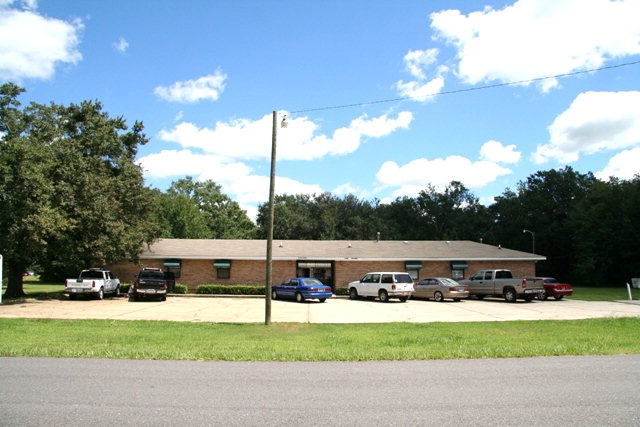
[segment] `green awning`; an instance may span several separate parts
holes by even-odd
[[[405,265],[406,270],[417,270],[422,268],[422,263],[413,261],[414,262],[406,262]]]
[[[331,262],[298,262],[298,268],[331,268]]]
[[[218,269],[230,269],[231,263],[229,262],[214,262],[214,267]]]
[[[451,268],[454,270],[461,270],[465,269],[469,267],[467,263],[466,262],[462,262],[454,261],[456,262],[451,262]]]
[[[163,266],[171,268],[179,268],[181,267],[181,263],[180,262],[168,261],[163,263]]]

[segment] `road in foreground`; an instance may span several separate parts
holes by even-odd
[[[640,355],[604,357],[563,357],[472,360],[356,362],[216,362],[25,358],[0,358],[0,425],[7,426],[165,426],[174,425],[197,426],[426,426],[480,425],[485,426],[627,426],[640,425],[637,386],[640,382]]]

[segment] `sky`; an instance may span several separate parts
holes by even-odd
[[[165,191],[176,180],[190,176],[197,180],[213,180],[255,220],[258,205],[268,201],[274,112],[277,118],[276,134],[277,150],[275,189],[277,194],[320,194],[327,191],[340,198],[352,194],[363,200],[387,203],[404,196],[415,197],[430,186],[441,191],[453,180],[461,182],[486,205],[534,173],[569,166],[580,173],[592,173],[600,179],[632,179],[640,170],[640,0],[463,0],[347,0],[188,0],[156,0],[149,2],[125,0],[0,0],[0,83],[11,81],[26,89],[21,102],[77,104],[85,100],[99,101],[110,116],[125,118],[129,126],[142,120],[149,143],[140,147],[136,161],[143,166],[146,185]]]

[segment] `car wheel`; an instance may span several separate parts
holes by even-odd
[[[400,302],[406,302],[408,299],[408,297],[401,297],[399,298]]]
[[[299,292],[298,291],[295,295],[295,298],[296,302],[303,302],[304,300],[304,299],[303,295]]]
[[[558,300],[558,301],[563,299],[563,295],[561,295],[553,297],[556,299],[554,300]]]
[[[443,294],[439,291],[436,291],[434,294],[434,300],[437,302],[443,302],[444,300]]]
[[[320,303],[324,303],[326,300],[326,298],[320,298],[319,301]]]
[[[168,296],[164,295],[161,297],[161,301],[166,301],[167,297]]]
[[[510,288],[509,288],[504,291],[504,298],[507,302],[514,303],[516,302],[517,298],[517,294],[514,289]]]
[[[389,299],[388,294],[386,290],[382,289],[381,291],[380,289],[378,296],[381,302],[385,303],[389,301]]]
[[[272,300],[274,300],[278,299],[278,296],[276,291],[274,290],[272,290],[271,297]]]
[[[99,300],[103,300],[104,296],[104,289],[102,288],[100,288],[96,296],[97,299]]]
[[[119,297],[121,296],[120,290],[120,286],[118,285],[115,290],[114,292],[114,296]]]
[[[542,293],[538,293],[538,299],[543,301],[547,299],[548,296],[547,295],[545,292],[540,292]]]
[[[354,288],[350,288],[349,293],[349,298],[352,300],[354,300],[358,298],[358,294],[356,289]]]

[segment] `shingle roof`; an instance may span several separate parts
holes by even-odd
[[[386,241],[338,240],[281,240],[273,239],[273,260],[292,260],[305,259],[328,260],[414,260],[419,261],[458,260],[472,261],[477,260],[490,260],[537,261],[546,260],[544,256],[494,246],[471,241]],[[266,240],[222,240],[200,239],[159,239],[140,255],[141,259],[266,259]]]

